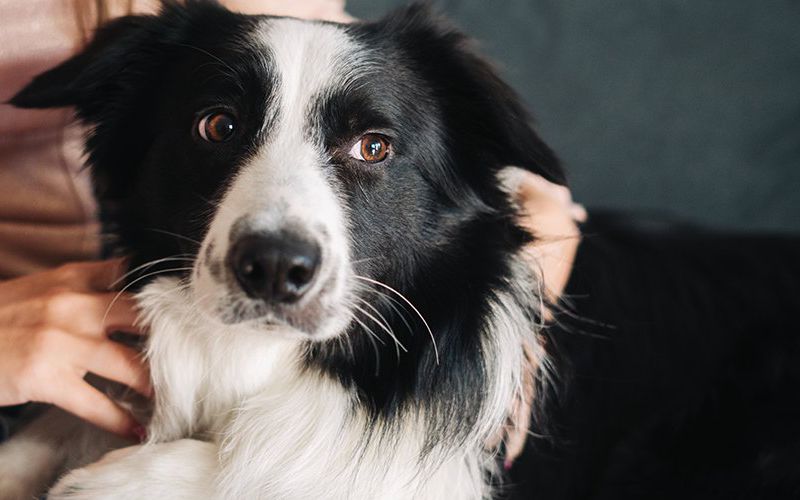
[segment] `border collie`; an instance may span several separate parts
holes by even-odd
[[[182,5],[167,3],[160,15],[124,17],[105,26],[82,53],[37,78],[11,101],[21,107],[75,106],[79,118],[90,127],[86,146],[104,224],[113,251],[131,256],[130,278],[151,333],[146,349],[157,394],[145,444],[101,455],[119,442],[53,411],[0,448],[0,497],[33,496],[65,471],[49,498],[227,498],[480,499],[508,493],[541,498],[684,498],[746,492],[797,492],[800,425],[798,336],[790,313],[799,309],[797,239],[705,236],[678,228],[646,227],[597,216],[581,250],[571,288],[572,304],[563,308],[558,324],[543,328],[541,283],[521,252],[532,239],[517,225],[512,164],[562,184],[565,179],[557,158],[534,132],[517,97],[460,33],[421,7],[410,7],[378,22],[347,25],[235,14],[209,2]],[[534,392],[533,439],[512,474],[516,490],[504,490],[497,465],[504,449],[488,446],[523,404],[529,384]]]

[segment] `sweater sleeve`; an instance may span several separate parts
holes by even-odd
[[[91,259],[97,255],[98,241],[94,205],[88,175],[81,167],[80,141],[81,133],[77,125],[71,125],[72,110],[22,110],[0,103],[0,279],[29,273],[70,261]],[[56,64],[77,50],[80,38],[70,2],[53,2],[49,0],[0,0],[0,18],[4,21],[0,34],[0,102],[5,102],[37,74]]]

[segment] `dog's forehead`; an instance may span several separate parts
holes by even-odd
[[[348,32],[346,26],[286,18],[267,18],[261,24],[255,34],[264,51],[265,63],[272,67],[276,80],[278,104],[283,113],[282,119],[301,118],[311,110],[310,105],[334,89],[345,89],[368,65],[368,52]]]
[[[269,70],[259,73],[270,77],[257,83],[271,89],[262,95],[257,92],[247,96],[243,105],[266,111],[264,116],[256,115],[252,126],[262,128],[249,145],[250,152],[237,167],[235,175],[231,177],[209,232],[219,252],[224,253],[230,240],[243,231],[276,231],[289,225],[296,232],[324,231],[333,235],[333,226],[341,227],[332,171],[320,168],[328,159],[329,155],[316,128],[320,121],[314,116],[327,94],[346,88],[360,70],[364,52],[343,26],[288,18],[268,18],[262,19],[246,41],[249,52]],[[266,95],[268,106],[260,108],[254,100],[261,99]]]

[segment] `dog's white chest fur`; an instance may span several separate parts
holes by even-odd
[[[329,378],[305,372],[300,363],[300,343],[240,327],[227,327],[210,322],[186,307],[186,291],[173,279],[162,279],[148,286],[139,298],[153,333],[148,350],[157,398],[148,447],[196,436],[215,445],[218,461],[214,487],[221,498],[481,498],[484,487],[483,451],[466,448],[460,453],[442,450],[448,457],[442,462],[442,453],[435,451],[421,460],[424,436],[423,419],[400,421],[398,431],[388,434],[377,432],[374,440],[364,434],[370,428],[364,415],[353,402],[357,396]]]

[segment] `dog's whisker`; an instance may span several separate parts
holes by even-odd
[[[353,312],[350,311],[349,318],[357,322],[361,327],[366,329],[371,338],[378,341],[378,342],[385,347],[386,343],[383,338],[377,335],[371,328],[367,328],[365,324],[361,321],[359,319]]]
[[[353,304],[352,307],[359,311],[362,314],[366,316],[374,322],[384,331],[391,337],[395,344],[396,348],[402,350],[404,352],[408,352],[407,348],[403,345],[395,335],[391,329],[384,324],[377,318],[372,314],[357,305]],[[398,349],[397,355],[400,356],[399,350]]]
[[[184,267],[180,268],[174,268],[156,271],[154,272],[148,273],[130,282],[117,293],[107,307],[102,319],[101,324],[104,328],[106,325],[106,321],[111,310],[122,295],[135,284],[147,278],[161,274],[167,274],[165,273],[184,271],[192,270],[194,268],[188,267]]]
[[[437,366],[440,362],[438,348],[433,332],[428,323],[417,307],[413,305],[413,303],[402,294],[393,288],[386,284],[376,280],[358,275],[354,275],[354,277],[383,288],[395,294],[409,306],[419,317],[425,326],[430,336],[433,346]]]
[[[194,239],[180,234],[165,230],[157,228],[144,228],[149,231],[166,235],[190,242],[200,247],[203,244],[199,241]]]
[[[382,321],[386,328],[392,331],[391,335],[395,342],[401,346],[403,346],[397,339],[394,333],[394,331],[391,327],[387,319],[374,306],[367,301],[361,298],[357,298],[358,301],[365,306],[375,313],[376,316]],[[397,354],[399,358],[399,351]]]
[[[399,318],[407,329],[409,334],[413,335],[414,331],[412,327],[406,318],[404,313],[400,309],[404,306],[391,296],[384,293],[380,290],[369,287],[367,290],[377,295],[379,299],[386,301],[387,304]]]
[[[378,340],[381,344],[385,344],[380,337],[376,335],[374,331],[367,325],[355,316],[355,315],[351,315],[351,318],[362,327],[371,338]],[[379,352],[377,348],[377,345],[373,344],[376,350],[376,356]]]
[[[153,260],[140,265],[135,268],[130,270],[121,276],[108,287],[112,289],[129,277],[139,271],[142,271],[150,268],[158,264],[166,262],[178,261],[193,262],[194,258],[189,254],[179,254],[172,256]]]
[[[382,313],[370,303],[366,300],[362,298],[357,297],[358,302],[369,308],[381,321],[383,325],[387,328],[391,329],[390,323],[388,321]]]
[[[346,345],[350,354],[350,359],[356,359],[355,350],[354,352],[352,335],[342,335],[337,337],[337,339],[341,345]],[[380,355],[375,336],[368,334],[367,338],[373,348],[376,358],[376,370],[375,374],[377,377],[380,360],[379,359]],[[356,320],[353,313],[351,311],[348,315],[348,321]],[[378,337],[378,341],[385,345],[385,343]]]
[[[375,356],[375,363],[376,363],[374,376],[375,374],[376,378],[380,372],[380,351],[377,345],[373,336],[369,336],[367,337],[373,348]],[[351,341],[349,336],[347,336],[347,342],[350,347],[352,353],[352,348]]]

